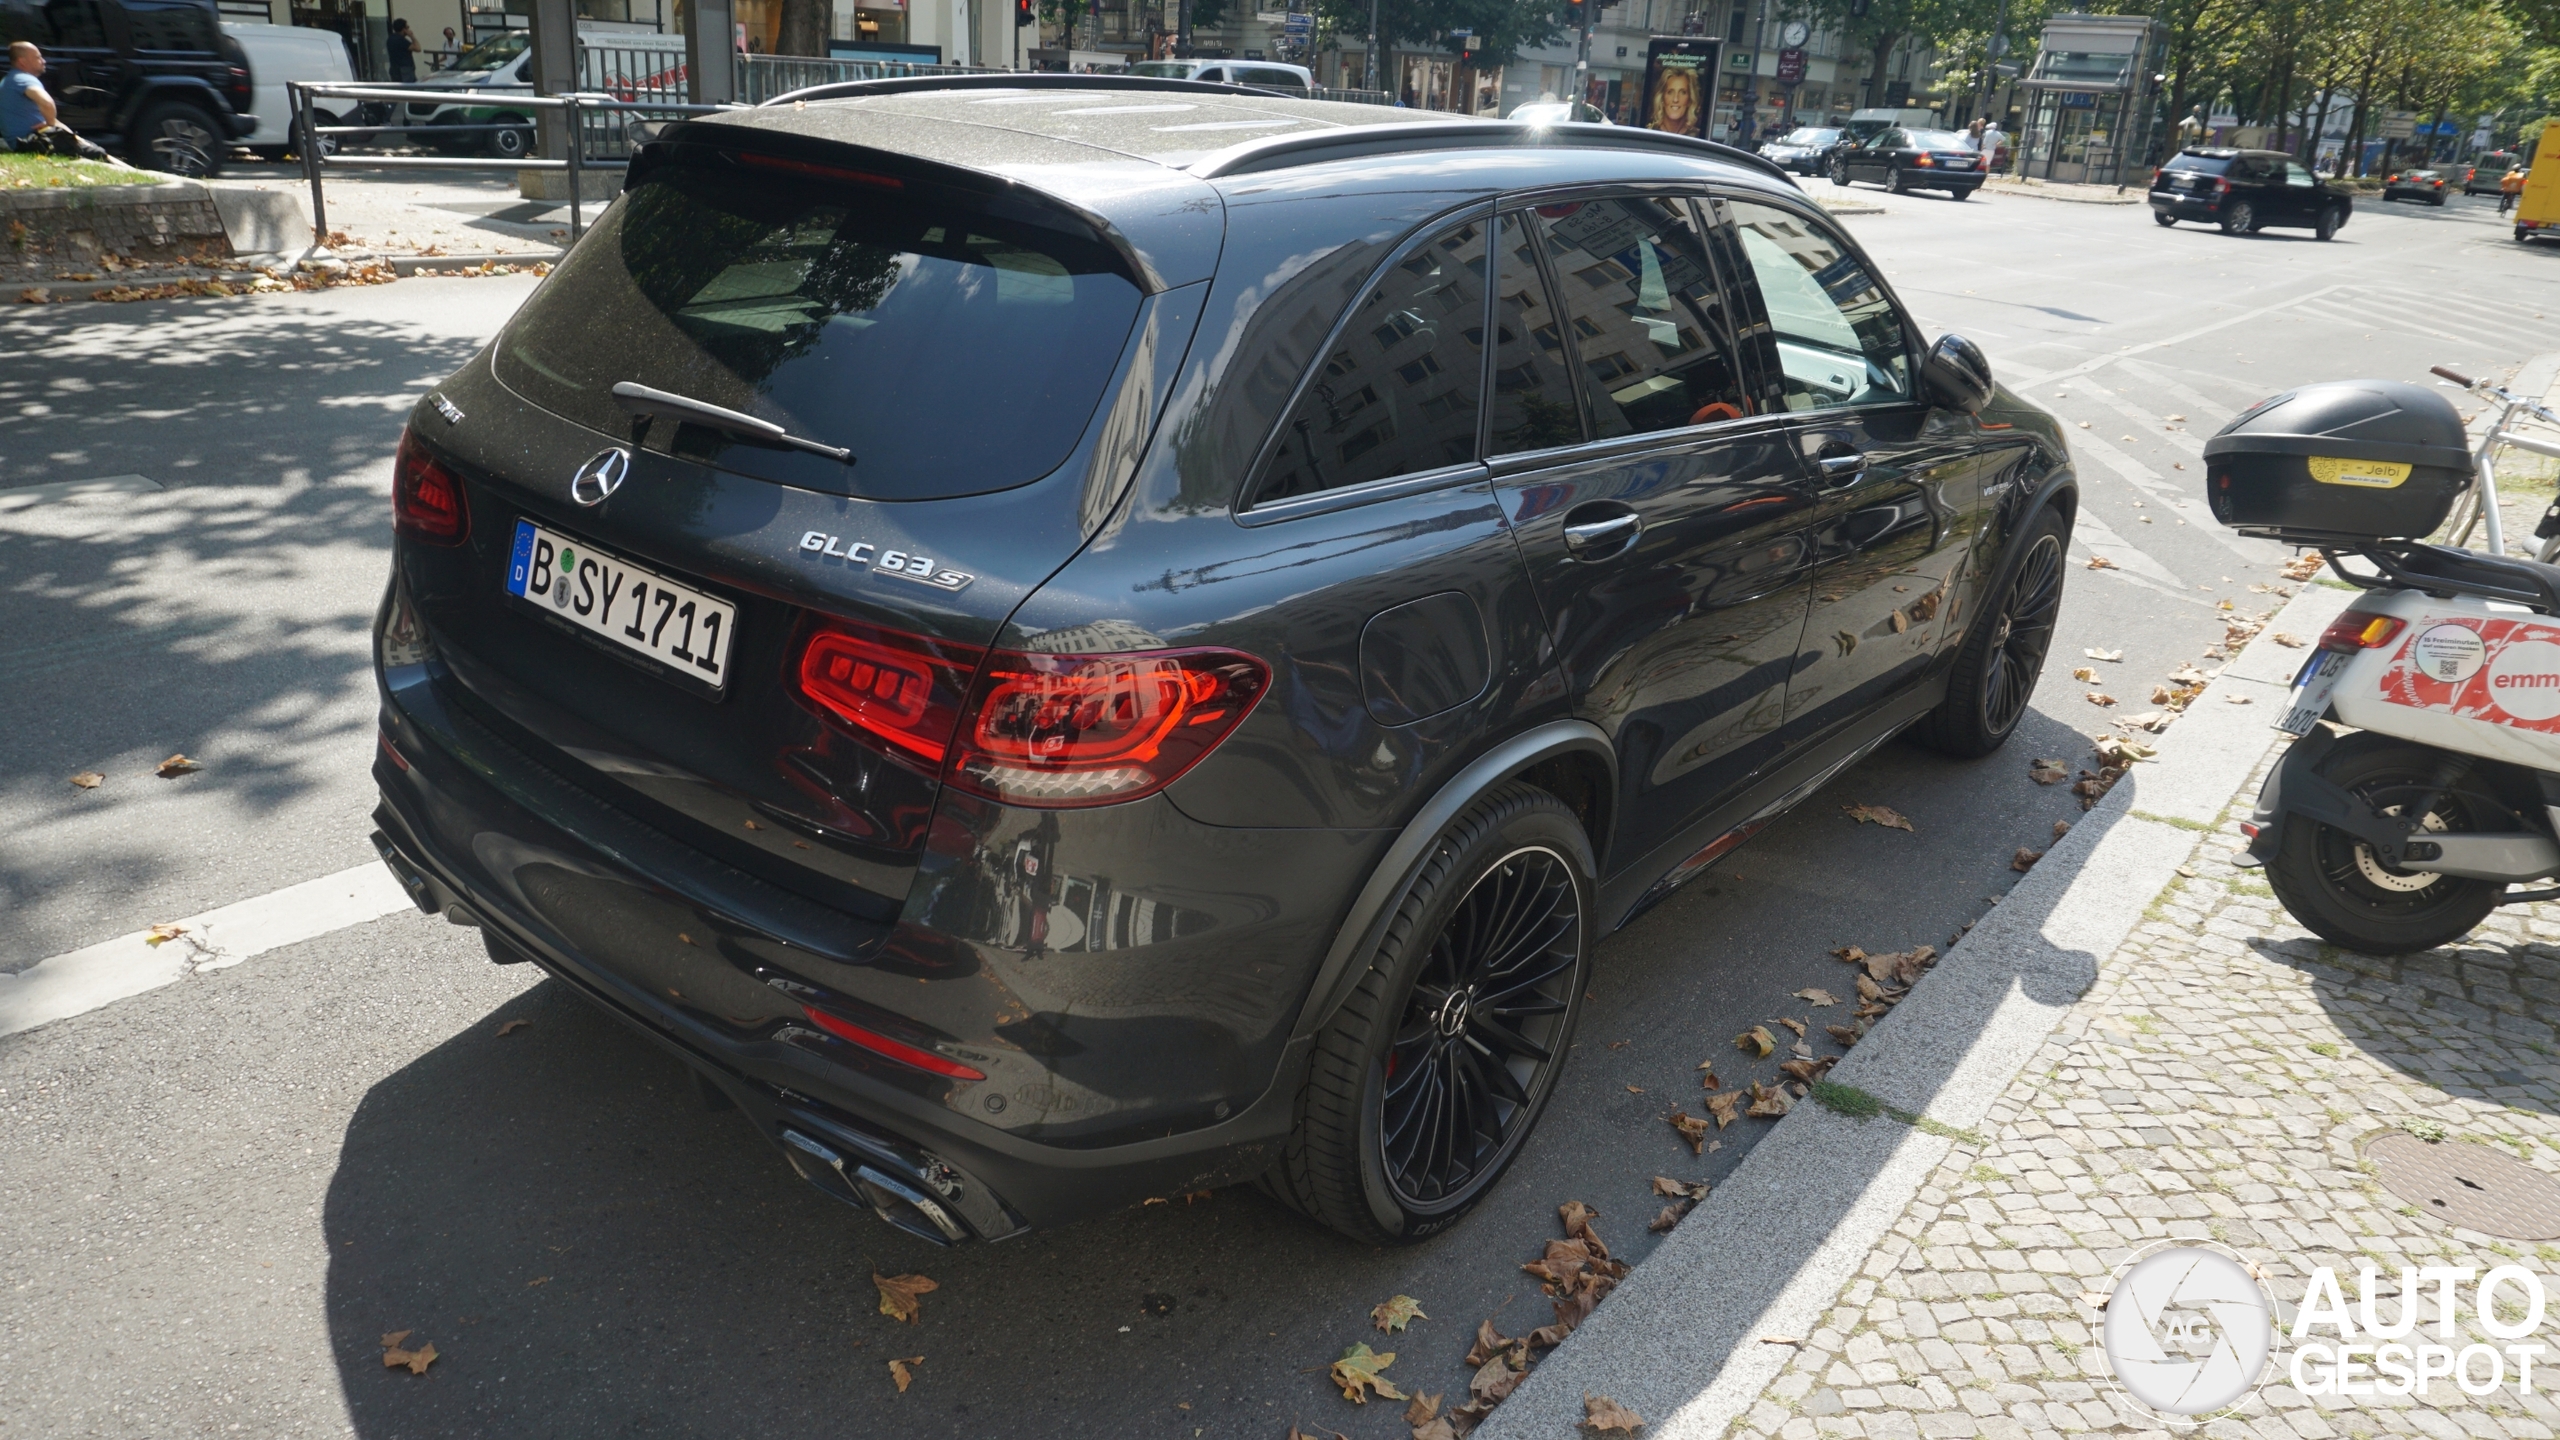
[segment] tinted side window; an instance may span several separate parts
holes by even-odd
[[[1784,379],[1785,404],[1792,410],[1903,400],[1910,395],[1910,366],[1902,323],[1882,289],[1834,237],[1808,220],[1771,207],[1739,202],[1731,206],[1736,228],[1766,311]]]
[[[65,48],[106,49],[112,48],[100,9],[94,0],[52,0],[42,7],[45,19],[53,31],[55,44]]]
[[[2317,180],[2309,171],[2299,164],[2288,162],[2284,165],[2285,175],[2285,183],[2289,186],[2309,188],[2317,186]],[[2423,174],[2432,174],[2432,172],[2419,172]]]
[[[1489,454],[1498,455],[1579,443],[1586,435],[1569,371],[1571,361],[1562,318],[1556,311],[1535,260],[1536,237],[1525,215],[1515,213],[1502,217],[1499,230],[1495,296],[1496,325]]]
[[[1255,502],[1262,503],[1426,471],[1474,460],[1482,368],[1489,224],[1474,220],[1442,233],[1397,263],[1354,310],[1285,425]]]
[[[141,52],[211,54],[217,49],[213,23],[206,10],[185,0],[126,0],[125,8],[134,49]]]
[[[1751,413],[1733,334],[1704,245],[1684,203],[1648,197],[1625,197],[1542,207],[1536,213],[1562,293],[1558,298],[1582,367],[1597,433],[1601,438],[1709,423]]]

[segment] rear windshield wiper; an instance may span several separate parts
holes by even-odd
[[[739,411],[632,382],[618,382],[610,391],[625,412],[634,416],[669,416],[755,440],[819,454],[848,465],[855,463],[852,451],[790,434],[784,427]]]

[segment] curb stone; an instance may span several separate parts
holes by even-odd
[[[1529,1440],[1576,1434],[1585,1392],[1607,1395],[1646,1418],[1651,1440],[1704,1440],[1721,1435],[1779,1374],[1795,1352],[1763,1337],[1809,1337],[1928,1178],[2044,1045],[2197,843],[2279,738],[2268,726],[2301,653],[2272,643],[2277,632],[2313,638],[2353,596],[2306,584],[2160,739],[2158,759],[2133,767],[1834,1070],[1831,1078],[1937,1123],[1926,1128],[1838,1115],[1801,1102],[1475,1433],[1479,1440]],[[2255,703],[2234,705],[2224,697],[2243,692]]]

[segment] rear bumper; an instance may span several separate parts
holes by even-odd
[[[2217,220],[2220,214],[2218,199],[2193,197],[2169,192],[2154,191],[2149,194],[2149,204],[2155,212],[2166,213],[2180,219]]]
[[[997,1238],[1160,1197],[1253,1178],[1278,1156],[1311,1040],[1289,1034],[1314,969],[1375,854],[1366,833],[1221,830],[1192,823],[1161,801],[1077,812],[1008,812],[936,821],[963,849],[937,877],[932,861],[888,939],[830,946],[779,903],[763,915],[689,896],[647,831],[494,744],[415,665],[385,676],[381,725],[391,747],[376,758],[378,848],[420,908],[474,923],[669,1051],[741,1110],[814,1184],[930,1239]],[[845,995],[949,1037],[939,1052],[985,1072],[978,1082],[930,1076],[808,1026],[800,997]],[[982,882],[1007,857],[1069,904],[990,894]],[[1184,908],[1143,896],[1175,891],[1177,878],[1226,877],[1229,895],[1183,891]],[[1097,927],[1069,937],[1074,905]],[[1100,938],[1106,908],[1117,939]]]

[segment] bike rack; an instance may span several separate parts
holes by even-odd
[[[287,85],[293,130],[311,191],[314,244],[325,244],[328,233],[323,176],[326,169],[565,170],[569,178],[572,244],[584,234],[582,180],[585,169],[627,169],[627,159],[585,159],[585,117],[590,114],[641,113],[662,117],[710,114],[747,107],[736,105],[701,105],[667,101],[625,101],[591,91],[551,97],[477,87],[289,81]],[[562,113],[568,137],[564,159],[400,156],[331,157],[321,154],[321,137],[423,133],[441,136],[484,133],[523,128],[513,124],[433,125],[407,123],[406,106],[436,102]],[[378,125],[317,125],[311,100],[315,97],[390,104],[401,123]]]

